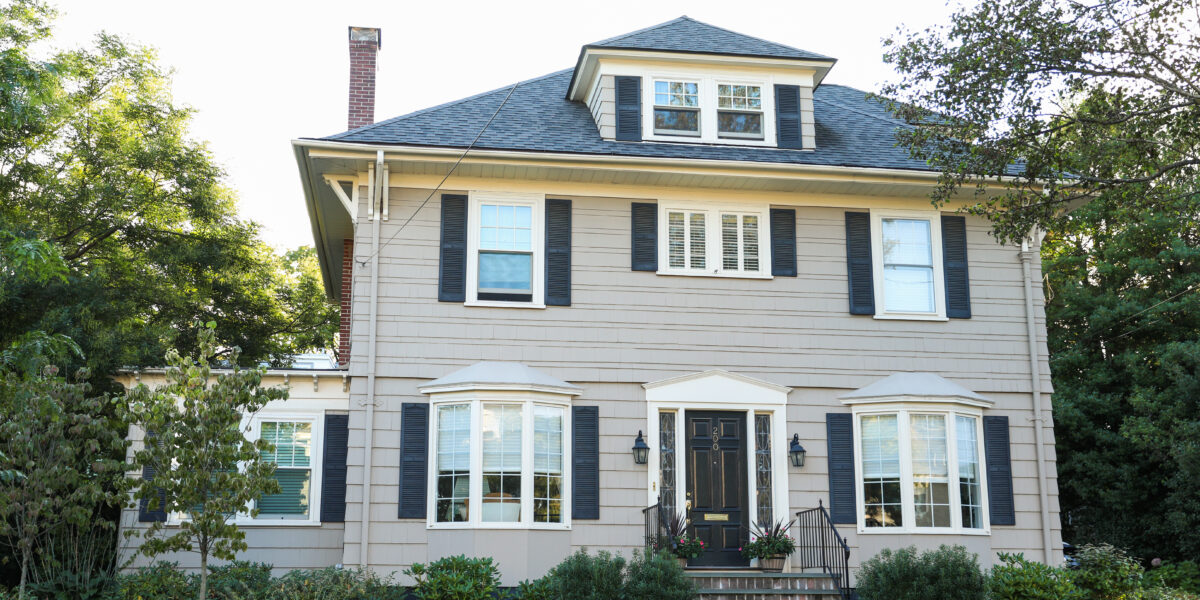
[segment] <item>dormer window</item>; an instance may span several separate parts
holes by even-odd
[[[729,138],[763,139],[763,120],[762,87],[758,85],[742,85],[721,83],[717,85],[718,137]]]
[[[656,134],[671,135],[700,136],[699,84],[695,82],[663,80],[656,80],[654,86],[654,129]]]

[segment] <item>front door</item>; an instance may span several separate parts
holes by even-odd
[[[689,562],[689,566],[748,566],[748,561],[739,553],[748,531],[747,439],[745,413],[709,411],[687,411],[685,415],[687,447],[687,497],[691,504],[689,519],[694,535],[704,542],[706,552]]]

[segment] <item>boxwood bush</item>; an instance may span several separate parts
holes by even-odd
[[[417,563],[404,572],[415,580],[412,592],[419,600],[492,600],[497,591],[500,581],[499,571],[491,558],[469,558],[459,555],[440,559],[427,565]]]
[[[969,553],[961,546],[943,546],[938,549],[918,554],[915,546],[895,551],[886,549],[864,563],[858,574],[858,593],[862,600],[986,600],[986,579],[980,569],[975,555]]]
[[[1072,582],[1070,573],[1063,569],[1028,560],[1021,554],[999,553],[1001,563],[993,568],[988,583],[988,587],[992,600],[1085,600],[1080,592]]]

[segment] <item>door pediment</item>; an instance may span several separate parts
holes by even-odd
[[[721,370],[710,370],[643,384],[648,402],[677,403],[685,403],[690,406],[711,404],[724,406],[751,405],[785,405],[791,388],[754,378]]]

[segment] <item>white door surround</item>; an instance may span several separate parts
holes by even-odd
[[[790,513],[788,502],[788,438],[786,412],[787,398],[791,388],[721,370],[710,370],[645,384],[647,404],[647,440],[650,450],[647,462],[647,507],[657,503],[660,485],[659,412],[676,412],[675,443],[675,507],[685,507],[686,461],[683,457],[686,447],[684,411],[692,410],[743,412],[747,415],[747,468],[750,523],[757,523],[756,464],[756,442],[753,414],[771,414],[771,436],[772,514],[774,519],[786,518]]]

